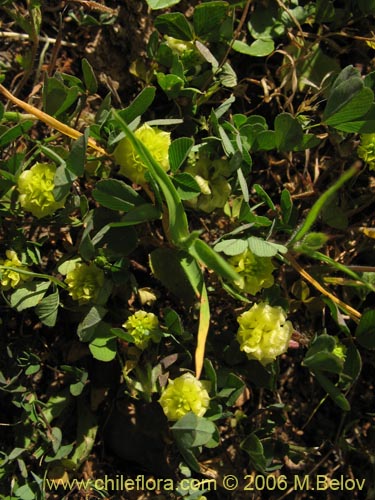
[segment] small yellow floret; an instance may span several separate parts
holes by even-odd
[[[209,406],[210,400],[209,395],[205,386],[206,384],[198,380],[191,373],[186,373],[181,376],[173,380],[169,380],[167,388],[163,392],[159,401],[167,417],[170,421],[174,421],[178,420],[189,412],[192,412],[201,417],[205,414]]]
[[[233,266],[234,270],[240,275],[241,279],[237,284],[238,287],[248,293],[254,295],[264,288],[268,288],[272,286],[274,282],[274,278],[272,274],[273,270],[275,269],[273,265],[270,257],[260,257],[254,254],[248,249],[242,253],[234,256],[229,259],[229,263]]]
[[[0,259],[0,265],[6,267],[5,268],[0,269],[1,276],[0,281],[1,288],[4,290],[8,290],[11,288],[15,288],[24,281],[27,281],[31,279],[31,276],[16,271],[11,269],[5,269],[7,267],[16,268],[21,269],[19,270],[29,271],[28,267],[23,265],[19,259],[15,251],[11,250],[6,250],[6,260]]]
[[[120,173],[135,183],[141,185],[146,183],[145,174],[147,167],[137,153],[129,139],[125,137],[119,143],[114,152],[114,157],[116,161],[120,166]],[[145,124],[135,131],[135,135],[146,147],[153,157],[166,172],[170,169],[168,152],[171,141],[170,138],[170,133],[165,132],[155,127]]]
[[[142,350],[146,349],[151,341],[156,343],[160,341],[161,337],[161,332],[159,328],[159,321],[155,314],[140,310],[129,317],[123,325],[124,328],[132,335],[134,343],[138,348]]]
[[[35,165],[21,174],[18,180],[19,201],[24,210],[31,212],[35,217],[40,218],[53,214],[58,209],[64,207],[65,199],[57,202],[54,197],[53,192],[55,187],[54,178],[56,171],[56,166],[52,164],[42,163],[36,163]]]
[[[263,302],[254,305],[247,311],[240,315],[237,320],[240,325],[237,334],[237,339],[240,344],[240,349],[246,353],[249,359],[255,359],[264,365],[271,363],[278,356],[287,351],[293,331],[293,327],[291,322],[286,320],[286,315],[283,309],[279,306],[273,307]]]
[[[201,190],[201,194],[194,198],[186,202],[190,206],[199,210],[209,213],[218,208],[223,208],[229,197],[231,192],[231,187],[226,178],[230,175],[231,171],[228,161],[221,159],[211,160],[206,157],[202,157],[193,164],[187,167],[184,171],[193,175]]]
[[[358,156],[365,161],[368,165],[370,170],[375,170],[375,133],[370,134],[361,134],[361,143],[357,150]]]
[[[84,263],[78,263],[69,273],[68,271],[65,281],[68,286],[69,294],[72,298],[82,304],[95,301],[104,282],[104,272],[93,263],[88,264]]]

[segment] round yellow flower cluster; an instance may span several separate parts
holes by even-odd
[[[24,281],[27,281],[31,279],[31,276],[16,271],[11,269],[6,269],[7,267],[16,268],[21,269],[19,270],[29,271],[28,267],[23,265],[19,259],[15,251],[11,250],[6,250],[6,260],[0,259],[0,265],[6,267],[0,269],[0,282],[2,290],[8,290],[11,288],[15,288]]]
[[[79,301],[80,304],[84,304],[88,302],[93,302],[95,301],[104,282],[104,272],[93,263],[88,264],[84,263],[78,263],[72,270],[68,272],[65,281],[68,285],[69,295],[75,300]]]
[[[273,265],[270,257],[260,257],[254,254],[248,249],[247,249],[242,253],[229,258],[229,262],[233,267],[236,272],[240,275],[241,279],[237,284],[238,287],[248,293],[254,295],[264,288],[268,288],[272,286],[274,282],[274,278],[272,273],[275,268]]]
[[[209,406],[210,400],[208,392],[204,382],[199,381],[190,373],[186,373],[181,376],[173,380],[169,380],[168,385],[160,397],[159,402],[162,407],[165,414],[170,421],[175,421],[179,419],[189,412],[192,412],[201,417],[205,414]]]
[[[367,134],[361,134],[361,143],[357,150],[358,156],[366,162],[371,170],[375,170],[375,133],[371,133]]]
[[[56,171],[56,165],[45,163],[37,163],[28,170],[25,170],[20,176],[18,180],[19,201],[22,207],[27,211],[31,212],[35,217],[40,218],[50,215],[60,208],[64,207],[65,199],[57,202],[54,197],[53,192],[55,187],[54,178]]]
[[[141,185],[146,183],[145,176],[147,168],[129,140],[126,136],[119,143],[114,152],[115,161],[120,165],[120,173],[135,183]],[[145,124],[135,131],[135,135],[146,147],[154,158],[166,172],[170,169],[168,152],[171,141],[170,138],[170,133],[165,132],[155,127]]]
[[[204,157],[198,160],[192,165],[188,166],[185,171],[193,176],[201,189],[201,194],[186,203],[192,207],[201,210],[207,213],[211,212],[217,208],[223,208],[228,199],[231,192],[231,188],[226,178],[230,175],[231,171],[229,164],[227,160],[217,159],[212,161],[208,158]]]
[[[237,319],[240,326],[237,333],[237,339],[240,344],[240,349],[246,353],[249,359],[255,359],[264,365],[271,363],[278,356],[287,351],[293,331],[293,327],[291,322],[286,320],[286,315],[283,309],[279,306],[273,307],[263,302],[252,306],[249,310],[241,314]]]
[[[142,350],[146,349],[151,341],[158,343],[161,338],[161,332],[159,328],[159,321],[155,314],[140,310],[129,317],[123,325],[124,328],[132,335],[134,343],[138,348]]]

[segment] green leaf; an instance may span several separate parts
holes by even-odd
[[[91,210],[84,219],[83,224],[84,222],[84,228],[78,250],[83,259],[89,261],[95,257],[95,249],[90,234],[94,227],[94,223],[93,218],[95,211]]]
[[[331,335],[325,334],[320,334],[314,341],[309,348],[307,352],[305,357],[308,358],[320,352],[332,352],[336,345],[335,339]]]
[[[15,495],[21,500],[35,500],[35,495],[33,491],[28,484],[26,484],[22,486],[17,488],[14,492]]]
[[[116,230],[143,223],[151,220],[160,219],[160,210],[152,204],[146,204],[135,207],[124,216],[123,216],[120,222],[108,223],[99,230],[92,239],[92,246],[95,253],[95,248],[99,243],[103,244],[103,238],[108,241],[113,240],[114,235]],[[124,243],[124,248],[129,252],[137,241],[136,234],[125,232],[121,233],[116,231],[119,236],[125,237],[129,236],[130,242]]]
[[[217,391],[217,375],[214,367],[212,363],[209,359],[205,359],[204,362],[204,367],[205,373],[210,382],[210,393],[214,394],[216,397]]]
[[[166,8],[170,7],[179,3],[182,0],[146,0],[150,8],[154,10]]]
[[[62,432],[60,428],[56,427],[52,427],[51,429],[50,436],[54,453],[56,454],[61,445],[62,439]]]
[[[58,309],[60,302],[58,289],[56,289],[55,292],[43,298],[40,302],[35,308],[35,311],[42,323],[49,327],[55,326],[57,317]]]
[[[176,174],[173,178],[172,178],[177,190],[179,195],[182,200],[188,200],[194,198],[202,192],[197,182],[193,176],[186,172]]]
[[[116,222],[108,223],[98,231],[92,239],[92,244],[94,248],[98,243],[102,241],[103,237],[112,229],[117,228],[123,228],[143,223],[148,221],[160,219],[161,214],[160,209],[149,203],[144,203],[144,204],[137,206],[133,208],[122,217],[120,222]]]
[[[345,211],[338,205],[339,201],[337,195],[334,195],[324,206],[322,209],[322,220],[328,225],[333,228],[338,229],[345,230],[348,226],[348,217]]]
[[[178,336],[182,335],[184,331],[180,317],[176,311],[170,308],[165,308],[163,312],[163,317],[165,325],[169,332],[173,334]]]
[[[159,208],[154,205],[150,203],[143,203],[143,204],[136,206],[127,212],[122,218],[120,222],[110,224],[111,227],[120,227],[129,225],[133,225],[153,220],[158,220],[161,216],[161,212]]]
[[[329,238],[326,234],[318,232],[312,232],[307,234],[301,243],[300,247],[297,248],[307,253],[318,250],[324,246]]]
[[[51,283],[48,281],[38,282],[29,282],[24,285],[20,287],[11,295],[11,306],[19,312],[31,307],[35,307],[43,298],[49,287]]]
[[[290,113],[279,113],[275,119],[274,127],[275,129],[275,138],[276,146],[279,151],[290,151],[302,143],[303,137],[303,131],[301,126],[297,119],[293,117]]]
[[[375,133],[375,120],[369,120],[363,119],[363,120],[348,122],[338,124],[333,127],[340,131],[347,133],[357,133],[361,134],[370,133]]]
[[[332,373],[340,374],[343,370],[344,360],[340,358],[334,354],[330,352],[321,351],[309,356],[307,353],[302,365],[308,367],[312,371],[324,371]]]
[[[325,375],[318,371],[314,373],[317,380],[326,392],[332,399],[336,405],[345,411],[350,411],[350,404],[348,401],[338,388],[338,387],[333,384]]]
[[[19,137],[26,133],[30,128],[34,126],[34,120],[28,120],[18,124],[11,128],[7,128],[5,132],[0,135],[0,147],[2,148],[6,146],[12,142]]]
[[[302,151],[304,150],[313,148],[320,144],[321,141],[318,137],[313,134],[303,134],[301,143],[294,147],[294,151]]]
[[[86,58],[83,58],[81,63],[82,65],[83,78],[85,86],[89,93],[94,94],[97,92],[98,86],[96,77],[94,71],[92,67]]]
[[[194,140],[192,138],[184,137],[180,137],[173,141],[170,146],[168,151],[170,168],[173,173],[180,169],[183,164],[187,158],[194,144]]]
[[[358,69],[353,67],[352,65],[348,65],[341,71],[334,81],[331,87],[330,92],[330,93],[340,85],[345,82],[352,78],[357,78],[361,79],[361,75]]]
[[[348,78],[347,80],[341,81],[342,78],[341,73],[334,83],[329,96],[323,115],[323,121],[325,122],[334,115],[350,103],[355,96],[364,88],[364,84],[360,77],[356,75]]]
[[[156,28],[161,33],[180,40],[189,41],[193,40],[194,34],[190,25],[186,18],[182,13],[178,12],[173,12],[160,15],[156,18],[154,24]]]
[[[202,3],[196,6],[194,11],[193,22],[195,32],[198,37],[208,41],[213,41],[219,39],[219,29],[226,17],[229,4],[223,1],[213,1]]]
[[[356,338],[359,344],[367,349],[375,349],[375,310],[367,310],[362,316],[359,324],[356,330]]]
[[[230,156],[235,154],[235,150],[231,141],[223,127],[219,124],[218,131],[222,142],[222,146],[227,156]]]
[[[231,256],[238,255],[244,252],[248,247],[248,241],[241,239],[229,239],[218,242],[214,247],[215,252],[222,252],[226,255]]]
[[[91,340],[95,334],[95,330],[109,310],[102,306],[92,306],[84,318],[78,326],[77,333],[79,337],[82,342],[87,342]]]
[[[191,284],[187,273],[194,275],[199,279],[200,275],[200,269],[194,259],[185,252],[167,248],[159,248],[151,252],[150,257],[150,263],[151,269],[156,278],[160,280],[165,287],[175,295],[183,300],[187,304],[192,304],[196,299],[196,294]]]
[[[179,445],[184,448],[193,448],[205,445],[212,437],[216,429],[215,425],[210,421],[202,417],[200,417],[191,412],[189,412],[176,422],[171,428],[174,437]]]
[[[285,246],[271,242],[267,241],[257,237],[252,236],[247,239],[248,246],[252,253],[260,257],[270,257],[275,256],[278,252],[282,253],[286,253],[287,249]]]
[[[143,89],[127,108],[118,112],[118,113],[125,122],[130,123],[134,120],[140,116],[147,110],[154,100],[156,88],[152,86]]]
[[[272,53],[275,48],[274,41],[271,39],[258,39],[249,45],[244,42],[237,40],[234,43],[232,47],[237,52],[251,56],[259,57],[263,57],[268,55]]]
[[[120,328],[111,328],[110,331],[111,335],[118,338],[124,341],[129,342],[134,342],[134,339],[132,335],[126,331]]]
[[[229,373],[229,374],[225,382],[225,389],[230,390],[230,394],[228,394],[228,398],[225,404],[229,407],[234,406],[238,398],[242,393],[245,387],[245,384],[242,379],[233,373]]]
[[[349,377],[351,384],[356,381],[360,374],[362,369],[362,361],[361,356],[354,344],[350,344],[347,348],[346,353],[346,357],[343,370],[343,375]]]
[[[292,213],[293,207],[293,202],[290,194],[288,190],[287,189],[283,189],[281,196],[280,203],[282,220],[284,224],[288,224],[289,221]]]
[[[227,61],[220,69],[216,74],[217,77],[222,85],[226,87],[231,88],[235,87],[238,83],[237,77],[236,73],[232,67]]]
[[[255,191],[261,199],[267,203],[268,207],[272,210],[276,210],[276,208],[271,198],[266,192],[261,185],[257,184],[254,184],[253,187]]]
[[[330,114],[329,117],[325,119],[325,124],[335,127],[343,123],[353,121],[365,115],[370,109],[374,100],[374,96],[373,91],[369,88],[365,87],[356,92],[350,100],[343,105],[335,112]],[[326,106],[328,107],[329,100]]]
[[[375,133],[375,104],[371,104],[370,109],[362,116],[358,119],[353,121],[349,121],[337,124],[335,128],[344,132],[353,133]]]
[[[66,160],[66,166],[74,175],[78,177],[83,175],[85,166],[86,154],[87,145],[89,133],[89,129],[86,128],[83,135],[73,142],[70,152]]]
[[[58,166],[54,177],[54,181],[55,187],[53,191],[53,194],[56,201],[60,201],[66,197],[70,190],[72,183],[76,179],[76,175],[66,168],[66,164]]]
[[[105,331],[100,337],[96,337],[90,342],[89,347],[90,351],[94,358],[100,361],[107,362],[112,361],[116,357],[117,351],[117,342],[115,337],[111,334],[107,335]]]
[[[245,438],[240,444],[240,448],[248,454],[252,465],[255,469],[261,472],[264,472],[267,464],[262,443],[255,433],[252,433]]]
[[[182,446],[179,446],[177,441],[177,445],[182,456],[187,466],[192,470],[198,473],[200,473],[201,469],[200,466],[192,449],[186,448]],[[200,490],[198,499],[200,497],[202,492]],[[186,489],[184,489],[184,495],[186,495]],[[191,499],[191,495],[189,495],[189,496]]]
[[[317,23],[319,23],[328,22],[333,20],[335,16],[335,11],[332,0],[317,0],[316,5],[315,19]]]
[[[67,110],[75,103],[78,98],[80,91],[79,86],[67,87],[60,80],[55,77],[47,77],[43,89],[43,106],[46,113],[53,116],[58,116]]]
[[[112,179],[106,179],[98,182],[93,192],[93,198],[103,206],[110,209],[118,211],[127,211],[137,205],[140,205],[144,203],[143,199],[139,194],[123,181]]]
[[[184,87],[184,80],[178,76],[173,74],[166,74],[159,72],[156,75],[158,83],[162,89],[166,94],[170,98],[176,98]]]
[[[276,136],[275,131],[269,130],[265,130],[258,133],[255,138],[254,144],[254,148],[256,148],[256,150],[263,150],[267,151],[276,148]]]
[[[330,298],[324,296],[323,300],[328,306],[330,310],[331,315],[335,322],[344,333],[349,336],[351,335],[350,329],[346,323],[346,322],[341,312],[336,303],[331,300]]]
[[[236,172],[237,172],[237,175],[240,186],[242,193],[244,201],[247,202],[249,201],[249,192],[247,182],[245,177],[241,168],[238,168]]]
[[[219,62],[208,48],[198,40],[197,41],[196,39],[195,44],[198,50],[201,54],[204,59],[212,65],[213,72],[214,71],[216,71],[219,65]]]

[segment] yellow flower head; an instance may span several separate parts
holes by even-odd
[[[187,202],[187,204],[199,210],[209,213],[218,208],[222,208],[228,200],[231,191],[231,187],[226,178],[230,175],[231,171],[229,164],[227,160],[217,159],[212,161],[206,157],[202,157],[193,164],[187,167],[185,171],[193,176],[200,187],[201,193],[200,195]]]
[[[0,269],[0,282],[2,290],[8,290],[11,288],[15,288],[24,281],[27,281],[31,279],[31,275],[26,275],[10,269]],[[26,266],[24,266],[17,256],[16,252],[12,250],[6,250],[6,260],[0,259],[0,265],[7,267],[18,268],[21,270],[30,271]]]
[[[334,337],[335,341],[335,346],[332,352],[335,355],[342,360],[345,362],[347,349],[345,345],[341,343],[338,337]]]
[[[55,187],[54,178],[56,171],[56,166],[52,164],[42,163],[37,163],[28,170],[25,170],[20,176],[18,180],[19,201],[21,205],[26,211],[30,211],[35,217],[40,218],[50,215],[60,208],[64,207],[65,199],[57,202],[54,197],[53,192]]]
[[[82,304],[95,301],[104,282],[104,272],[93,263],[88,264],[84,263],[78,263],[69,273],[68,271],[65,281],[68,286],[69,294],[72,298]]]
[[[151,340],[156,343],[160,341],[161,337],[161,332],[159,328],[159,322],[155,314],[140,310],[129,317],[123,325],[124,328],[132,335],[134,343],[139,349],[143,350],[147,348]]]
[[[254,295],[264,288],[268,288],[272,286],[274,282],[274,278],[272,274],[273,270],[275,269],[273,265],[270,257],[260,257],[254,254],[247,248],[243,253],[234,256],[229,259],[229,263],[233,266],[234,270],[240,275],[241,281],[237,283],[238,287],[248,293]]]
[[[278,356],[287,351],[293,331],[293,327],[291,322],[286,320],[286,315],[283,309],[279,306],[273,307],[263,302],[254,305],[247,311],[240,315],[237,320],[240,325],[237,334],[237,339],[240,344],[240,349],[246,353],[249,359],[255,359],[264,365],[271,363]]]
[[[169,421],[175,421],[179,419],[189,412],[193,412],[200,417],[204,415],[209,406],[210,400],[209,395],[205,386],[206,384],[198,380],[191,373],[186,373],[181,376],[173,380],[169,380],[168,385],[160,397],[159,402]]]
[[[120,173],[128,178],[133,182],[141,185],[146,183],[145,176],[147,168],[134,148],[129,139],[125,137],[119,143],[114,152],[114,157],[116,161],[120,166]],[[135,135],[146,147],[154,158],[166,172],[170,169],[168,152],[171,141],[170,138],[170,133],[165,132],[155,127],[145,124],[135,131]]]
[[[357,150],[358,156],[366,162],[371,170],[375,170],[375,133],[361,134],[361,143]]]

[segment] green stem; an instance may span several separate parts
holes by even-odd
[[[322,208],[326,204],[336,191],[337,191],[353,176],[358,172],[357,166],[352,166],[349,170],[344,173],[328,190],[323,193],[314,204],[308,214],[304,222],[300,228],[296,232],[292,237],[288,243],[288,247],[293,243],[300,241],[310,229],[315,222]]]

